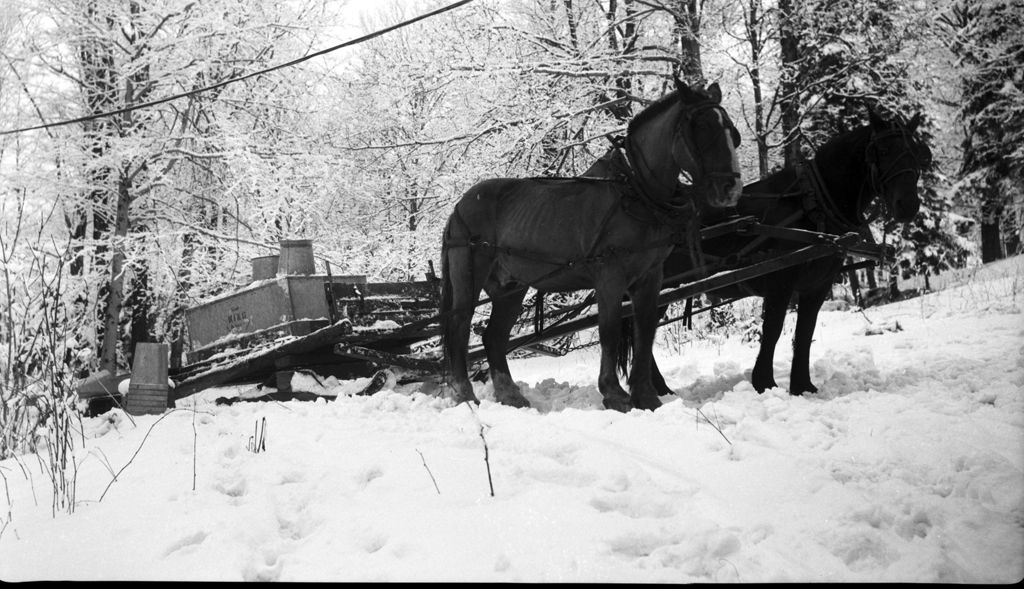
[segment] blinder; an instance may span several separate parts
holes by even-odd
[[[871,170],[872,179],[876,190],[880,189],[882,184],[905,173],[911,173],[918,176],[931,165],[931,153],[927,146],[916,144],[903,128],[896,128],[873,134],[866,148],[865,159]],[[879,165],[878,142],[892,137],[901,137],[905,150],[893,159],[893,163],[880,174]],[[894,169],[908,154],[914,162],[914,167],[903,167],[895,171]]]
[[[904,127],[896,127],[872,135],[865,150],[865,161],[868,165],[872,192],[879,195],[885,194],[885,185],[893,179],[905,174],[913,174],[915,184],[922,173],[931,165],[931,153],[927,145],[916,142]],[[894,137],[899,138],[902,150],[896,157],[889,158],[886,152],[879,153],[879,142]],[[880,205],[887,217],[891,215],[893,203],[888,202],[886,198],[881,198]],[[881,211],[875,210],[871,218],[877,217]],[[884,170],[880,170],[880,165],[889,164]],[[880,161],[880,156],[885,157],[887,162]],[[904,163],[909,157],[911,164]]]
[[[734,148],[739,146],[741,142],[741,135],[726,111],[718,102],[706,101],[692,106],[686,109],[680,117],[677,128],[690,127],[695,116],[707,110],[714,110],[720,114],[734,144]],[[701,168],[700,178],[705,179],[720,177],[730,177],[739,180],[741,174],[734,172],[707,172],[703,170],[703,165],[698,159],[694,158],[695,163]],[[690,151],[695,154],[699,151],[689,133],[681,133],[685,140],[690,144]],[[691,186],[694,178],[689,178]]]

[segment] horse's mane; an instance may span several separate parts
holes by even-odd
[[[680,91],[677,89],[669,93],[654,101],[643,110],[636,114],[629,124],[627,129],[627,133],[632,133],[636,127],[644,124],[661,113],[668,108],[675,104],[676,101],[680,99]],[[711,100],[711,97],[705,89],[691,89],[692,92],[704,99]]]
[[[852,153],[861,153],[865,149],[870,138],[872,129],[869,125],[862,125],[842,133],[836,134],[820,147],[816,150],[815,158],[829,159],[838,154],[842,157]]]

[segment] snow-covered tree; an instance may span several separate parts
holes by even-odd
[[[1024,0],[969,0],[957,3],[941,19],[949,29],[951,46],[959,59],[963,100],[960,115],[966,130],[958,191],[960,202],[969,208],[980,222],[982,259],[988,262],[1019,251],[1024,225],[1024,91]]]

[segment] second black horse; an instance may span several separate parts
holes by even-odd
[[[781,170],[757,182],[746,185],[735,210],[706,214],[702,222],[708,225],[728,214],[754,217],[762,224],[836,234],[866,231],[870,220],[867,212],[874,208],[886,219],[904,223],[913,219],[919,210],[918,179],[930,163],[930,150],[915,134],[922,118],[918,113],[908,123],[901,119],[886,120],[871,110],[868,124],[838,135],[821,147],[811,161]],[[818,392],[810,377],[809,354],[818,314],[843,266],[844,258],[839,254],[777,271],[712,293],[717,297],[735,299],[754,295],[763,298],[762,324],[760,348],[750,379],[758,393],[777,386],[772,361],[790,301],[796,294],[797,314],[789,388],[791,395]],[[702,242],[703,252],[723,259],[748,249],[762,254],[796,249],[800,244],[782,240],[747,237],[729,235]],[[680,285],[671,279],[694,269],[694,255],[689,247],[677,247],[665,261],[663,289]],[[656,365],[652,365],[652,380],[660,395],[673,395]]]

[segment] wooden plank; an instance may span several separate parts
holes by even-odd
[[[874,260],[865,260],[860,262],[849,264],[843,266],[840,271],[844,272],[869,268],[874,267],[878,263]]]
[[[895,247],[888,245],[867,243],[863,243],[849,247],[847,253],[852,256],[880,262],[894,257],[895,253]]]
[[[707,278],[688,283],[660,295],[658,299],[658,306],[663,307],[673,302],[735,284],[788,267],[843,252],[842,249],[829,245],[810,245],[792,252],[780,255],[761,262],[733,270],[719,273]],[[540,334],[529,334],[512,339],[509,343],[507,350],[511,350],[537,342],[549,340],[596,326],[599,320],[597,312],[550,328]],[[482,346],[477,346],[468,353],[468,361],[476,361],[486,356]],[[623,304],[622,318],[633,317],[632,304],[628,302]]]
[[[396,354],[352,344],[338,344],[333,348],[336,354],[348,357],[374,362],[380,364],[391,365],[432,374],[440,373],[443,364],[438,360],[412,357],[412,356]]]
[[[291,355],[302,355],[314,352],[328,352],[335,343],[349,343],[360,345],[378,342],[387,342],[387,347],[403,345],[433,337],[439,333],[439,328],[433,325],[438,321],[438,316],[434,315],[396,329],[376,331],[353,331],[350,323],[345,321],[320,329],[307,336],[265,348],[224,366],[211,366],[198,373],[190,371],[189,376],[180,381],[172,392],[172,400],[176,400],[214,386],[248,377],[250,380],[259,376],[273,374],[276,359]]]
[[[701,229],[700,236],[702,240],[706,240],[741,231],[757,223],[756,218],[752,216],[741,217],[706,227]]]
[[[759,235],[767,237],[805,243],[834,244],[848,248],[853,246],[862,240],[858,234],[852,232],[841,235],[830,234],[786,227],[781,227],[759,223],[754,223],[740,232]]]
[[[261,374],[274,369],[274,360],[281,356],[309,352],[332,344],[352,332],[351,322],[343,321],[314,332],[307,336],[264,349],[227,366],[213,367],[204,372],[186,379],[178,384],[172,392],[173,401],[179,399],[204,389],[237,379],[251,373]]]

